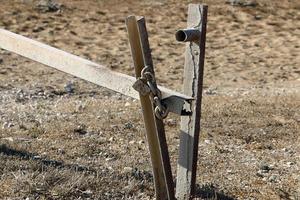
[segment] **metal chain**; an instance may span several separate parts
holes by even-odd
[[[165,105],[163,105],[161,100],[162,98],[161,91],[158,89],[154,75],[150,70],[151,69],[147,66],[145,66],[141,72],[141,79],[146,82],[150,90],[150,96],[155,106],[155,107],[154,111],[157,118],[161,119],[161,120],[166,118],[168,116],[169,110]]]

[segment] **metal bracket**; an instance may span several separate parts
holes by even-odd
[[[181,116],[188,116],[192,115],[192,111],[188,109],[191,106],[187,106],[191,104],[194,99],[191,99],[187,100],[178,96],[168,96],[170,97],[163,98],[162,101],[163,104],[166,105],[170,113],[171,112],[177,114]],[[142,95],[145,96],[150,94],[151,90],[147,83],[144,82],[140,76],[135,82],[132,87]]]

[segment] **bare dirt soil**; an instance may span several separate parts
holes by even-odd
[[[208,0],[196,2],[207,3],[209,8],[201,137],[199,149],[197,198],[202,199],[289,199],[293,200],[300,199],[300,3],[295,0],[278,0],[243,1]],[[148,154],[139,102],[71,76],[33,62],[4,50],[0,51],[0,199],[154,199],[150,160]],[[133,14],[146,16],[156,72],[159,84],[181,91],[182,85],[182,77],[184,61],[184,45],[175,41],[174,36],[175,30],[186,27],[187,6],[190,1],[144,0],[126,0],[122,1],[110,0],[58,0],[61,6],[51,8],[38,5],[39,1],[27,0],[0,0],[0,27],[37,40],[102,64],[114,70],[133,75],[133,69],[124,21],[127,16]],[[179,137],[179,117],[171,114],[166,121],[167,136],[174,175],[176,171]]]

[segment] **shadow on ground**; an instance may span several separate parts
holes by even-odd
[[[44,158],[36,154],[31,153],[26,151],[20,150],[16,150],[11,148],[4,144],[0,144],[0,154],[6,155],[7,156],[11,156],[18,157],[24,160],[32,160],[40,163],[44,165],[45,166],[54,167],[60,169],[70,169],[76,171],[83,171],[93,173],[97,172],[96,171],[95,169],[91,169],[90,167],[83,166],[76,164],[65,164],[64,162],[50,159]]]
[[[214,200],[236,200],[236,199],[227,195],[222,192],[218,191],[218,189],[211,184],[206,184],[201,186],[197,185],[196,188],[196,195],[195,193],[194,199],[200,199],[207,200],[205,199]]]

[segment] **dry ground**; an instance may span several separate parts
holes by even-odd
[[[198,168],[198,197],[202,199],[300,199],[300,47],[300,4],[297,0],[258,1],[256,6],[234,6],[223,1],[205,0],[209,8],[202,123]],[[153,199],[153,190],[151,168],[138,102],[105,89],[35,63],[5,51],[0,50],[0,199]],[[0,27],[38,40],[100,63],[114,70],[133,75],[133,70],[124,22],[125,17],[131,14],[145,15],[148,23],[151,44],[159,84],[181,91],[184,56],[184,45],[176,42],[173,33],[186,25],[187,1],[87,0],[59,0],[63,5],[58,12],[45,12],[37,7],[37,1],[27,0],[0,0]],[[171,114],[166,122],[171,159],[175,175],[178,149],[178,132],[179,118]],[[64,86],[70,82],[75,91],[67,92]]]

